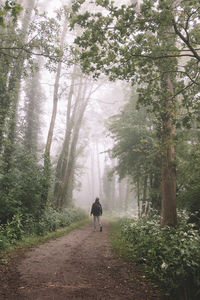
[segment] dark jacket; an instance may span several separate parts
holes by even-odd
[[[102,207],[99,201],[95,201],[92,206],[91,210],[91,214],[95,215],[93,216],[98,216],[102,215]]]

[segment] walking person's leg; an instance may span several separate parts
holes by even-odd
[[[101,217],[99,216],[97,216],[98,223],[100,227],[100,232],[102,232],[102,228]]]
[[[97,216],[93,216],[93,219],[94,231],[96,231],[96,224]]]

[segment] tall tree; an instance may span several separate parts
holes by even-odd
[[[129,81],[133,83],[137,82],[145,84],[145,88],[139,90],[140,96],[139,102],[147,106],[152,105],[153,111],[155,115],[159,114],[159,120],[163,131],[157,132],[160,134],[162,157],[162,225],[168,224],[175,225],[177,221],[176,216],[176,178],[175,174],[173,141],[174,139],[174,123],[176,123],[174,112],[175,99],[178,95],[183,94],[195,84],[199,83],[199,71],[194,61],[199,62],[199,56],[196,47],[198,43],[199,36],[197,32],[198,28],[200,7],[197,1],[179,1],[167,0],[159,1],[147,0],[142,3],[138,12],[134,5],[115,7],[114,4],[106,0],[96,0],[96,4],[103,7],[108,10],[108,14],[94,13],[89,13],[88,11],[80,16],[76,15],[72,17],[72,23],[79,23],[84,29],[82,35],[76,39],[76,43],[80,46],[80,59],[84,72],[93,72],[97,78],[103,71],[112,80],[117,78]],[[189,62],[183,64],[182,69],[177,67],[177,63],[174,59],[182,57],[191,58]],[[78,10],[80,6],[84,1],[74,1],[74,11]],[[185,76],[189,81],[185,86],[182,80],[181,76]],[[179,81],[175,80],[175,74],[179,75]],[[167,69],[162,68],[163,64]]]
[[[7,92],[7,100],[6,109],[8,112],[7,116],[5,113],[1,116],[5,117],[3,118],[7,117],[7,141],[5,145],[4,152],[4,164],[6,172],[10,170],[12,162],[12,157],[14,149],[15,137],[16,133],[17,115],[18,106],[20,93],[20,87],[25,57],[22,54],[17,60],[13,59],[11,66],[9,70],[9,76],[7,80],[7,88],[9,92]],[[31,16],[35,1],[28,1],[27,8],[24,14],[22,22],[22,27],[20,35],[21,42],[24,44],[26,41],[28,29],[31,20]],[[4,119],[3,119],[1,124],[3,128]]]
[[[93,87],[93,85],[89,79],[80,74],[78,78],[79,85],[78,91],[74,89],[74,81],[72,76],[72,83],[70,97],[68,101],[67,117],[66,126],[66,132],[62,150],[58,162],[56,177],[56,183],[55,188],[54,195],[56,202],[57,207],[61,208],[64,206],[71,204],[72,200],[73,185],[74,179],[77,156],[78,152],[77,148],[81,126],[84,115],[86,109],[91,96],[98,87]],[[74,103],[71,102],[72,93],[74,93]]]
[[[58,93],[59,89],[59,84],[61,75],[62,65],[62,61],[59,61],[57,67],[55,77],[54,87],[53,100],[53,106],[50,124],[48,134],[45,150],[45,155],[44,153],[45,159],[44,164],[45,164],[49,165],[50,161],[50,152],[55,124],[57,112],[57,106],[59,97]],[[67,32],[68,24],[68,20],[65,14],[64,17],[64,22],[62,31],[61,35],[60,44],[60,51],[62,51],[63,52],[65,44],[65,40]]]
[[[34,71],[32,75],[26,79],[25,84],[25,102],[24,106],[25,114],[23,125],[24,137],[23,142],[25,146],[26,149],[36,155],[38,150],[38,138],[40,129],[40,125],[41,121],[40,122],[41,114],[41,106],[43,97],[42,88],[40,82],[40,72],[38,71]],[[39,61],[39,66],[41,66],[41,64]]]

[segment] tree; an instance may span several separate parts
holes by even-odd
[[[47,200],[48,196],[49,188],[51,173],[51,169],[50,171],[51,166],[51,162],[50,153],[53,136],[54,129],[56,120],[59,95],[59,91],[60,85],[59,86],[61,76],[62,66],[62,61],[60,60],[57,65],[55,79],[54,85],[53,102],[53,106],[50,124],[49,127],[44,156],[44,165],[45,175],[47,178],[46,195],[45,197]],[[64,22],[60,40],[60,51],[62,52],[64,51],[65,43],[66,36],[68,27],[68,20],[66,15],[64,13]]]
[[[62,208],[71,204],[72,202],[72,195],[74,187],[74,180],[76,163],[78,155],[78,145],[79,135],[84,114],[91,96],[95,92],[98,87],[94,87],[89,78],[85,77],[75,68],[72,75],[71,88],[69,94],[67,108],[66,129],[65,133],[65,137],[62,148],[59,158],[57,166],[56,175],[56,180],[54,192],[54,197],[56,201],[56,205],[58,208]],[[78,82],[78,90],[74,87],[76,82]],[[74,101],[71,100],[74,98]]]
[[[128,102],[118,115],[113,116],[109,119],[108,126],[111,136],[115,142],[112,151],[112,156],[118,158],[118,163],[114,170],[119,174],[121,180],[122,179],[128,177],[135,187],[138,200],[138,211],[139,215],[146,213],[147,208],[151,202],[151,207],[160,211],[160,203],[159,205],[160,195],[159,191],[160,183],[160,177],[161,157],[159,147],[159,141],[156,136],[155,125],[153,121],[152,114],[148,113],[143,107],[139,110],[136,109],[136,97],[135,93],[132,93]]]
[[[19,99],[20,91],[20,87],[22,76],[23,68],[25,57],[22,55],[10,65],[7,81],[9,83],[4,82],[4,90],[6,85],[8,86],[7,90],[7,94],[4,93],[3,97],[7,96],[6,102],[5,104],[5,99],[2,99],[4,104],[4,113],[2,114],[1,123],[3,129],[7,116],[7,140],[4,147],[3,159],[4,163],[4,171],[7,172],[11,170],[12,164],[15,141],[16,133],[17,116]],[[27,36],[28,31],[28,27],[30,23],[30,20],[34,5],[34,1],[28,1],[28,9],[25,13],[23,17],[22,24],[22,28],[19,37],[22,41],[22,43],[25,43]],[[3,130],[1,130],[1,134],[3,134]],[[15,30],[12,28],[13,32]]]
[[[45,66],[50,70],[54,67],[54,63],[61,59],[61,51],[55,46],[58,39],[58,32],[59,24],[57,20],[47,18],[45,15],[39,15],[34,9],[35,17],[33,23],[31,16],[33,12],[34,5],[34,1],[27,1],[27,6],[20,22],[13,24],[9,17],[5,17],[5,26],[1,28],[1,40],[0,53],[1,61],[0,68],[1,72],[0,97],[0,103],[1,105],[0,114],[0,185],[1,189],[0,200],[1,211],[0,212],[1,221],[6,222],[7,219],[11,219],[15,213],[31,214],[39,216],[46,203],[44,200],[44,189],[46,182],[45,170],[42,168],[37,155],[37,139],[39,122],[38,107],[39,94],[37,89],[39,88],[39,78],[32,76],[39,67],[39,62],[36,67],[34,56],[38,57],[42,56],[46,57]],[[23,100],[21,97],[23,95],[21,87],[27,81],[32,77],[32,81],[27,88],[26,92],[25,119],[23,131],[20,127],[21,116],[19,108]],[[53,24],[54,31],[50,30]],[[33,87],[35,89],[33,94]]]
[[[75,41],[80,46],[79,57],[83,70],[88,73],[93,72],[94,77],[99,77],[103,71],[111,80],[119,79],[126,80],[133,84],[138,83],[144,86],[138,90],[140,103],[151,108],[157,118],[161,145],[162,163],[162,225],[176,225],[176,180],[173,142],[175,137],[176,111],[178,95],[182,95],[182,104],[188,103],[187,93],[194,84],[199,85],[199,70],[197,66],[199,61],[198,48],[199,33],[198,29],[200,8],[198,1],[181,1],[165,0],[159,1],[147,0],[142,3],[138,13],[134,5],[116,7],[107,0],[98,0],[94,2],[108,11],[105,13],[92,13],[86,12],[81,15],[72,15],[72,24],[79,24],[85,30]],[[80,4],[86,1],[74,1],[74,13],[80,8]],[[179,68],[177,59],[183,64]],[[180,61],[180,58],[187,58],[187,61]]]
[[[50,152],[55,124],[57,112],[57,108],[58,100],[59,96],[58,95],[60,78],[61,76],[62,65],[62,61],[59,61],[57,65],[55,80],[54,84],[53,103],[53,107],[50,125],[49,128],[47,140],[46,145],[45,152],[44,157],[45,155],[45,163],[49,164],[50,160]],[[60,44],[60,49],[62,53],[64,51],[65,41],[68,25],[68,21],[66,15],[64,15],[64,22],[62,31],[61,35]]]
[[[6,19],[9,17],[7,16],[11,17],[13,22],[16,22],[17,18],[22,10],[23,10],[22,6],[14,1],[10,1],[6,0],[4,5],[0,5],[0,27],[5,27]]]
[[[38,138],[40,129],[40,125],[41,121],[40,122],[41,112],[41,106],[44,96],[42,92],[42,88],[40,82],[40,75],[41,75],[39,71],[35,71],[29,78],[26,78],[25,85],[25,99],[24,110],[25,114],[23,122],[22,121],[23,127],[23,135],[24,133],[23,141],[24,145],[27,150],[28,151],[36,155],[37,155],[38,149]],[[41,59],[37,64],[41,65]]]

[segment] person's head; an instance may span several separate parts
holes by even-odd
[[[97,197],[96,196],[95,202],[99,202],[99,198]]]

